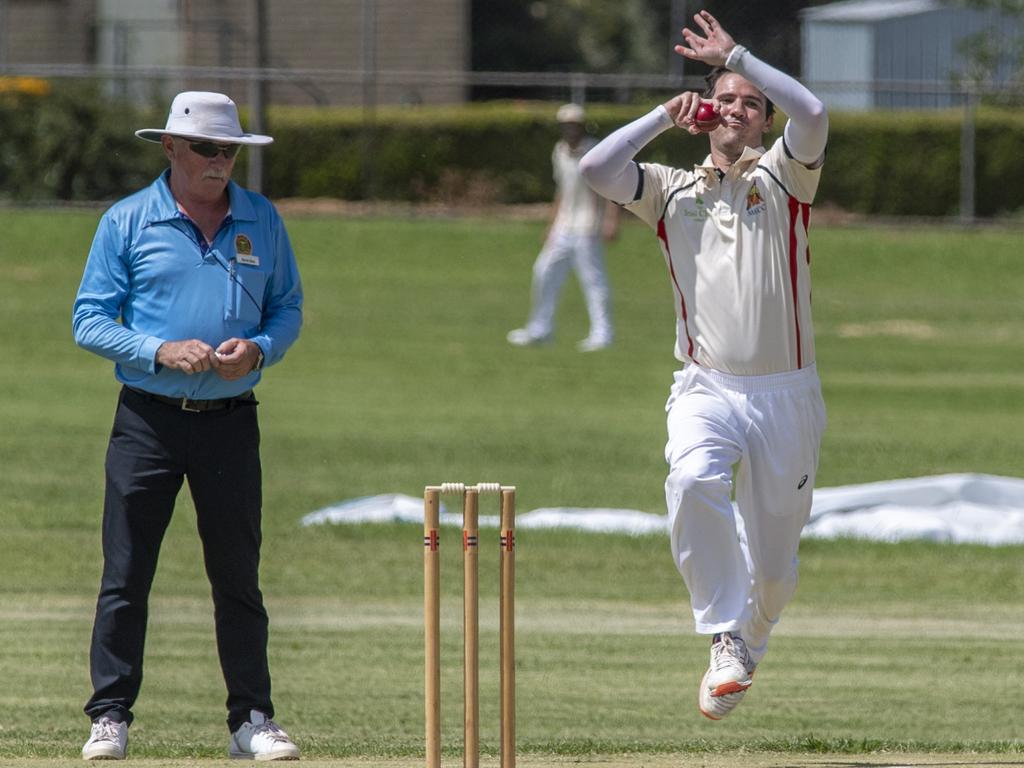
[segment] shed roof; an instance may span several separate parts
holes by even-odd
[[[854,22],[869,22],[914,15],[943,9],[945,4],[938,0],[846,0],[825,5],[807,8],[800,11],[800,17],[805,21]]]

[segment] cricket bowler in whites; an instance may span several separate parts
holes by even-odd
[[[667,266],[677,318],[676,356],[681,362],[667,401],[666,492],[672,554],[689,591],[697,633],[711,636],[710,664],[699,686],[700,712],[716,721],[730,714],[751,687],[755,669],[765,655],[770,633],[796,589],[799,538],[810,511],[821,437],[827,422],[816,369],[811,312],[809,214],[825,153],[828,123],[823,103],[797,81],[765,63],[735,41],[708,12],[693,17],[704,35],[685,29],[676,53],[714,67],[705,94],[682,93],[605,138],[581,160],[581,172],[596,191],[630,210],[656,231]],[[695,121],[699,105],[709,100],[720,110],[720,123],[709,132],[710,155],[692,170],[634,161],[634,156],[661,133],[676,126],[696,137],[710,126]],[[773,123],[774,103],[789,116],[781,137],[766,149],[761,142]]]

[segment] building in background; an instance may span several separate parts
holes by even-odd
[[[93,62],[102,66],[168,68],[188,64],[186,50],[187,42],[186,27],[180,22],[179,13],[180,3],[175,0],[95,0],[90,3],[76,3],[80,6],[91,6],[94,17],[91,33],[95,41]],[[165,99],[171,94],[181,90],[184,83],[179,78],[156,81],[120,79],[112,82],[111,87],[120,96],[140,99],[156,90]]]
[[[0,65],[86,65],[143,67],[155,74],[170,67],[239,68],[260,66],[291,71],[269,81],[267,98],[274,103],[313,104],[457,103],[466,100],[466,88],[458,75],[469,68],[469,0],[221,0],[213,2],[194,0],[0,0]],[[187,87],[227,90],[245,102],[245,84],[210,75],[115,82],[114,88],[139,99],[158,91],[163,97]],[[265,15],[262,36],[257,21],[260,7]],[[261,57],[260,40],[266,40]]]
[[[0,63],[4,64],[13,62],[75,64],[91,61],[95,58],[95,1],[0,0]]]
[[[1011,53],[1020,43],[1021,21],[992,10],[958,7],[939,0],[852,0],[803,9],[800,13],[802,32],[802,77],[831,109],[866,110],[882,107],[911,108],[945,108],[960,104],[963,98],[951,86],[971,69],[981,45],[997,53],[990,75],[998,86],[1008,83],[1018,62],[1013,61]]]

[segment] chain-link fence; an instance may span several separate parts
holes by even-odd
[[[225,91],[245,108],[249,130],[264,132],[269,109],[302,109],[312,123],[339,110],[357,113],[365,147],[373,148],[397,109],[408,115],[497,99],[552,103],[633,104],[638,112],[681,90],[702,88],[705,66],[670,59],[661,73],[471,71],[469,67],[468,0],[304,0],[288,3],[272,0],[225,0],[221,2],[98,0],[0,0],[0,93],[59,84],[88,84],[113,101],[164,111],[174,93],[188,89]],[[937,44],[936,24],[945,23],[951,40],[960,17],[945,21],[935,14],[926,39],[915,38],[911,19],[897,49],[878,51],[883,39],[868,22],[845,27],[833,17],[821,16],[829,7],[807,10],[802,21],[804,81],[837,113],[870,114],[912,110],[959,116],[956,146],[959,187],[956,214],[968,221],[975,217],[978,190],[976,122],[979,106],[991,105],[1012,117],[1020,112],[1024,93],[1012,56],[1022,48],[1019,23],[1002,24],[997,53],[975,38],[988,16],[971,16],[957,34],[963,45]],[[263,158],[258,151],[249,153],[245,167],[249,187],[264,188]],[[364,159],[362,177],[368,189],[377,189],[378,164]],[[680,19],[687,3],[670,1],[673,21]],[[894,181],[908,184],[907,195],[920,194],[907,180]]]

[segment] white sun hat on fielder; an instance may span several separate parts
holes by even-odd
[[[556,121],[559,123],[570,123],[585,124],[585,113],[583,107],[574,103],[567,103],[558,108],[556,115]]]
[[[189,91],[180,93],[173,100],[165,128],[141,129],[135,132],[136,136],[147,141],[160,142],[162,136],[166,135],[224,144],[265,145],[273,142],[273,137],[243,132],[235,103],[227,95],[211,92]]]

